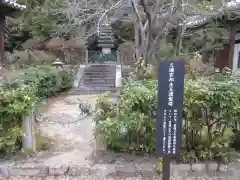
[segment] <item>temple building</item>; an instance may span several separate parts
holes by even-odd
[[[0,63],[3,63],[4,57],[4,37],[5,21],[7,16],[12,16],[15,12],[24,10],[26,7],[26,6],[16,3],[16,0],[0,0]]]
[[[118,41],[117,37],[113,34],[111,25],[103,25],[100,32],[95,34],[87,40],[88,42],[88,63],[100,64],[104,63],[108,63],[112,62],[116,63],[117,61],[117,57]]]

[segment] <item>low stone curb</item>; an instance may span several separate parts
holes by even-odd
[[[123,176],[126,177],[140,176],[149,177],[158,176],[158,174],[156,173],[154,165],[150,163],[139,164],[135,164],[132,162],[121,164],[96,164],[92,166],[71,165],[55,166],[50,166],[41,164],[31,165],[26,165],[0,166],[0,177],[17,176],[41,176],[39,177],[48,176],[61,176],[65,175],[72,176],[93,176],[99,179],[106,177],[118,176],[119,177]],[[187,164],[172,164],[171,167],[171,174],[180,174],[190,172],[190,166]],[[239,167],[235,167],[233,164],[228,166],[221,166],[221,172],[228,176],[240,176],[240,171]],[[201,174],[206,172],[205,164],[193,164],[193,171]],[[216,167],[217,167],[216,163],[210,163],[208,170],[212,172],[216,172]]]

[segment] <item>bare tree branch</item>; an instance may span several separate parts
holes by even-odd
[[[181,39],[187,29],[206,23],[210,19],[217,18],[224,15],[231,19],[230,14],[234,13],[237,17],[240,13],[234,3],[229,3],[224,0],[221,0],[219,4],[216,5],[206,1],[202,4],[198,3],[196,4],[192,4],[187,0],[64,0],[64,4],[60,11],[69,19],[70,25],[69,31],[76,28],[80,31],[79,32],[85,28],[85,32],[79,33],[87,37],[96,33],[100,33],[102,29],[103,25],[110,24],[117,20],[121,20],[127,15],[133,22],[134,26],[136,55],[137,59],[143,56],[147,63],[158,42],[172,30],[181,27],[181,36],[179,40],[181,44]]]

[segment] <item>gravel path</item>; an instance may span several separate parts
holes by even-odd
[[[97,97],[98,96],[84,95],[82,96],[68,96],[62,99],[53,100],[46,112],[42,114],[40,126],[40,130],[43,135],[50,137],[54,140],[54,146],[49,155],[42,153],[39,159],[46,164],[52,165],[67,164],[79,164],[83,165],[91,163],[89,159],[92,154],[94,150],[94,135],[93,137],[94,124],[91,117],[84,117],[80,115],[79,105],[80,101],[90,104],[92,109],[94,109]],[[48,156],[45,159],[44,156]]]
[[[21,153],[13,157],[9,160],[1,160],[0,165],[5,164],[43,164],[51,166],[62,165],[83,165],[83,166],[92,164],[92,155],[95,151],[96,144],[95,139],[93,134],[95,125],[91,116],[82,115],[79,106],[80,102],[84,102],[90,104],[92,109],[95,109],[96,99],[97,101],[97,95],[70,95],[66,96],[61,96],[53,99],[48,102],[41,111],[41,115],[37,119],[38,123],[37,124],[40,134],[51,139],[51,148],[46,151],[42,151],[37,153],[34,157],[28,157],[24,156],[22,157]]]

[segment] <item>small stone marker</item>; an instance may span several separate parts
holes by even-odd
[[[36,147],[35,130],[35,118],[34,113],[30,113],[29,115],[24,117],[22,122],[23,130],[24,128],[23,144],[22,143],[23,150],[28,151],[28,150],[32,152],[34,152],[36,151]]]
[[[157,122],[157,152],[158,156],[163,157],[163,180],[170,180],[170,167],[171,157],[175,157],[180,155],[181,142],[182,138],[182,115],[183,107],[184,85],[184,61],[164,61],[160,63],[158,78],[158,99]]]

